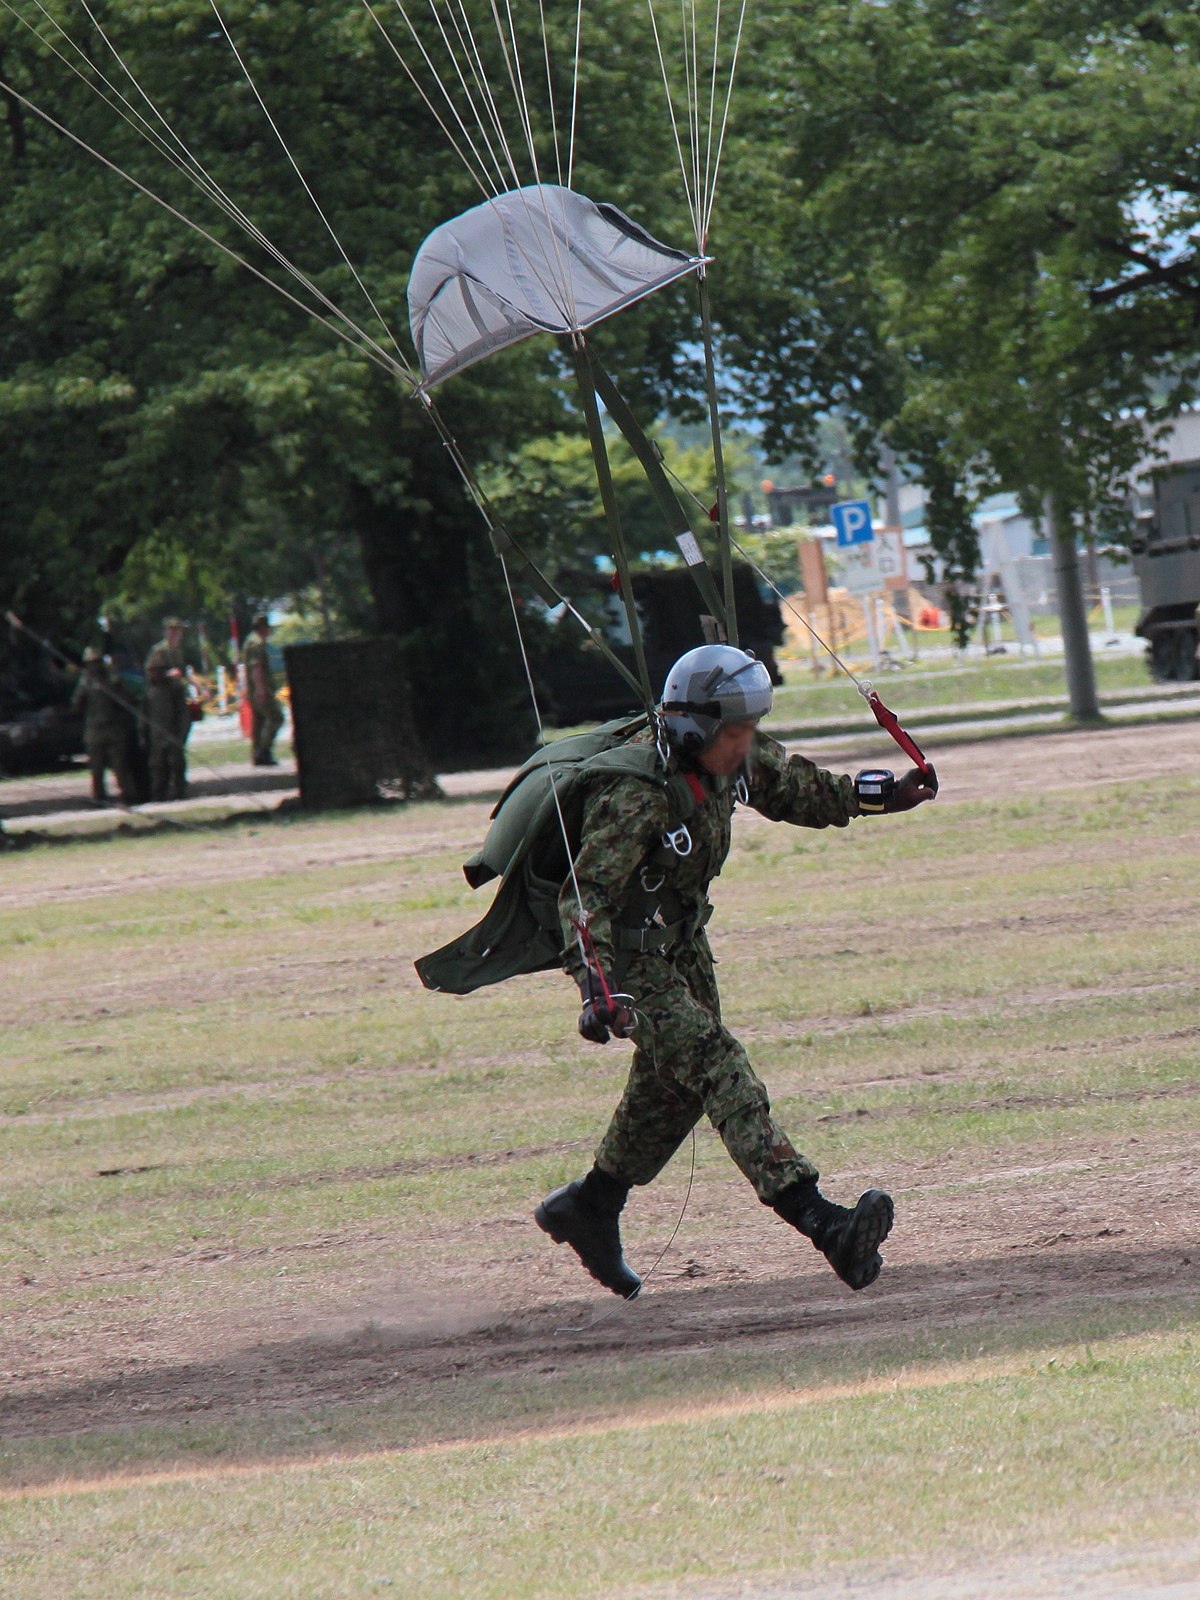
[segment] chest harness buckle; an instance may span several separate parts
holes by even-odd
[[[693,847],[692,837],[685,822],[677,828],[663,834],[662,841],[664,846],[671,849],[678,857],[685,857],[691,854]]]

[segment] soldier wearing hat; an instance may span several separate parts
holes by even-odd
[[[186,665],[182,644],[184,625],[179,617],[169,616],[164,619],[164,636],[150,651],[146,660],[146,689],[145,704],[151,800],[175,800],[184,798],[186,791],[186,742],[191,726],[187,700]]]
[[[105,773],[111,769],[115,774],[123,804],[132,804],[136,797],[136,782],[129,756],[130,719],[131,709],[122,689],[119,676],[100,650],[90,646],[83,654],[83,670],[74,692],[71,706],[84,712],[84,742],[91,774],[93,804],[107,805],[110,798],[106,790]]]
[[[272,626],[264,613],[253,618],[252,630],[245,646],[243,658],[246,676],[246,687],[252,714],[252,730],[253,764],[257,766],[277,766],[272,747],[284,718],[278,703],[267,643]]]

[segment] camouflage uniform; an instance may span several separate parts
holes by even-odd
[[[91,774],[93,800],[106,800],[105,771],[114,771],[123,800],[132,802],[135,797],[136,784],[129,751],[130,729],[129,709],[117,673],[104,662],[93,671],[86,668],[73,693],[72,707],[84,711],[84,742]]]
[[[722,1024],[712,955],[703,927],[711,911],[706,892],[728,855],[736,793],[732,780],[709,776],[671,754],[669,772],[692,772],[705,797],[686,824],[693,845],[686,856],[662,847],[669,820],[667,794],[636,779],[621,776],[602,785],[588,798],[573,882],[569,878],[558,901],[565,945],[564,967],[578,982],[586,971],[574,929],[577,884],[598,960],[611,986],[632,992],[637,1004],[636,1049],[624,1095],[596,1152],[596,1166],[625,1183],[646,1185],[659,1173],[702,1114],[707,1114],[733,1159],[766,1205],[795,1183],[816,1178],[816,1167],[796,1150],[772,1116],[767,1092],[740,1044]],[[788,757],[780,743],[757,731],[749,763],[749,804],[769,819],[818,828],[846,825],[859,811],[852,779],[823,771],[801,756]]]
[[[152,800],[174,800],[184,798],[186,787],[186,761],[185,746],[191,727],[187,701],[185,656],[181,646],[172,646],[163,638],[152,648],[146,659],[147,685],[144,704],[149,746],[150,795]],[[172,670],[179,671],[180,677],[168,676]]]
[[[283,716],[276,697],[276,690],[266,640],[256,632],[251,633],[244,647],[243,660],[246,678],[246,688],[251,703],[253,760],[257,764],[272,764],[272,746],[282,724]],[[256,670],[260,668],[266,695],[266,705],[261,707],[254,703]]]

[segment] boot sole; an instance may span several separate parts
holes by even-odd
[[[629,1279],[625,1287],[621,1286],[600,1275],[585,1258],[571,1239],[567,1231],[558,1227],[543,1202],[538,1204],[533,1214],[536,1225],[557,1244],[568,1244],[575,1252],[581,1263],[593,1279],[612,1292],[624,1299],[630,1300],[637,1297],[642,1287],[641,1279],[627,1267]]]
[[[891,1197],[882,1191],[875,1189],[863,1193],[850,1218],[836,1258],[829,1260],[836,1273],[851,1289],[858,1291],[873,1284],[881,1273],[882,1263],[879,1248],[889,1235],[894,1223],[894,1205]]]

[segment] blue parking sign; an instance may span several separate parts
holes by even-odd
[[[835,503],[830,509],[836,533],[837,546],[844,547],[867,543],[873,540],[871,507],[867,499]]]

